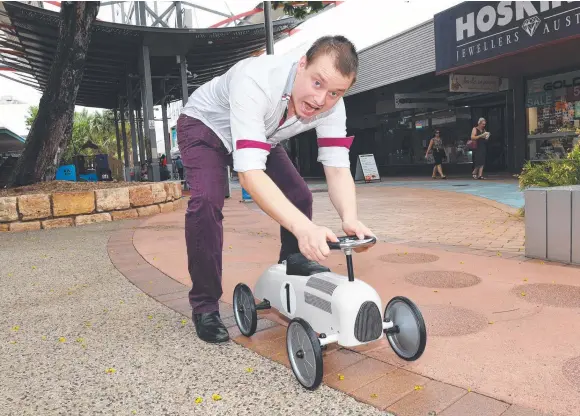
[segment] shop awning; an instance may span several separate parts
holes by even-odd
[[[153,90],[153,101],[156,106],[167,93],[172,94],[178,99],[181,95],[180,67],[176,55],[185,55],[191,73],[189,94],[198,86],[223,73],[240,60],[260,52],[265,46],[265,30],[262,24],[216,29],[182,29],[134,26],[98,21],[94,25],[83,79],[77,95],[77,104],[82,106],[112,109],[118,106],[118,96],[126,94],[126,79],[129,74],[139,75],[139,55],[142,44],[149,47]],[[16,2],[0,2],[0,30],[6,35],[0,38],[0,64],[14,68],[22,74],[24,81],[41,90],[45,90],[57,44],[60,17],[58,13]],[[275,41],[280,39],[301,23],[292,17],[273,21]],[[161,86],[161,78],[165,78],[165,92]]]
[[[15,133],[8,129],[4,127],[0,126],[0,154],[5,153],[20,153],[24,149],[24,145],[25,139],[19,136]]]

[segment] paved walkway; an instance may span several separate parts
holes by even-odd
[[[216,347],[197,340],[189,313],[172,300],[182,296],[184,287],[147,264],[134,250],[131,240],[137,222],[125,221],[66,229],[0,235],[0,284],[2,295],[0,310],[0,415],[120,415],[315,415],[375,415],[384,414],[374,407],[360,403],[343,393],[325,386],[315,394],[309,394],[292,382],[290,370],[233,342]],[[134,285],[114,268],[109,256],[133,279]],[[185,315],[166,306],[162,302],[182,311]],[[124,265],[118,256],[127,255]]]
[[[521,256],[523,223],[493,204],[475,197],[429,190],[400,189],[393,187],[361,187],[358,192],[361,209],[360,217],[387,242],[381,242],[370,253],[355,256],[355,274],[377,289],[384,303],[396,295],[408,296],[421,307],[428,326],[428,344],[424,355],[418,362],[406,363],[397,358],[386,343],[377,342],[355,350],[333,348],[325,353],[324,383],[378,408],[403,416],[435,414],[503,416],[574,415],[580,405],[580,347],[576,335],[580,329],[580,271],[576,268],[527,260]],[[278,226],[254,206],[238,202],[242,195],[235,193],[225,206],[223,303],[231,303],[234,286],[242,281],[253,287],[260,273],[278,256]],[[189,287],[183,231],[183,211],[154,217],[141,224],[133,236],[134,247],[156,270]],[[265,329],[249,339],[238,335],[234,341],[287,366],[284,343],[285,321],[271,311],[260,312],[262,322],[272,321],[279,324]],[[337,229],[324,193],[315,193],[315,219]],[[335,271],[345,273],[344,259],[337,253],[326,262]],[[187,313],[189,309],[185,289],[179,300],[174,300]],[[298,384],[289,373],[282,389]],[[239,334],[230,318],[233,336]],[[435,241],[446,243],[443,251]],[[477,246],[465,246],[470,241],[478,242]]]
[[[456,192],[480,197],[497,202],[513,209],[518,209],[524,207],[524,194],[519,189],[518,183],[516,179],[503,177],[496,177],[492,176],[487,180],[475,180],[468,178],[455,178],[451,177],[447,180],[440,180],[426,179],[414,177],[404,178],[382,178],[382,181],[361,185],[367,187],[391,187],[415,189],[425,189]],[[308,181],[312,190],[319,191],[326,191],[327,187],[323,180],[316,179]],[[239,185],[235,180],[232,184],[233,189],[239,189]]]

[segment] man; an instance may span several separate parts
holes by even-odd
[[[242,60],[223,75],[204,84],[191,95],[177,122],[178,142],[191,191],[186,217],[185,232],[188,256],[188,268],[193,285],[189,295],[193,319],[199,339],[215,343],[229,341],[229,335],[219,315],[218,301],[222,294],[221,282],[223,237],[222,212],[225,196],[226,165],[232,160],[240,182],[260,208],[281,225],[281,248],[279,262],[285,261],[290,255],[304,256],[304,268],[324,270],[317,262],[325,259],[329,253],[328,241],[338,241],[333,231],[312,223],[312,194],[292,163],[280,142],[307,130],[316,129],[319,149],[318,161],[323,163],[331,200],[341,218],[344,233],[362,238],[373,233],[357,219],[355,187],[350,171],[349,150],[353,137],[346,137],[346,119],[343,95],[354,83],[358,67],[358,57],[354,46],[343,36],[319,38],[299,61],[286,56],[265,55]]]

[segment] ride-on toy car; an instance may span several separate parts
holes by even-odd
[[[372,342],[386,336],[391,347],[398,356],[407,361],[417,360],[423,353],[426,345],[426,327],[421,313],[415,304],[405,297],[399,296],[390,299],[381,317],[381,299],[376,291],[368,284],[354,277],[352,254],[355,248],[372,246],[377,240],[371,237],[360,240],[355,237],[340,237],[338,243],[328,243],[331,249],[339,249],[346,253],[348,277],[331,272],[328,268],[309,261],[300,253],[290,256],[286,262],[269,267],[261,276],[255,287],[255,295],[244,283],[239,283],[234,290],[233,299],[234,316],[241,333],[248,337],[255,333],[257,325],[257,311],[274,307],[283,315],[290,319],[286,336],[287,353],[294,375],[306,389],[313,390],[320,385],[323,375],[322,349],[329,344],[336,342],[342,347],[351,347]],[[258,304],[254,303],[256,298],[262,301]]]

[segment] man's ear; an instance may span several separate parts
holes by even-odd
[[[303,69],[306,68],[307,62],[306,56],[302,56],[299,61],[299,67]]]

